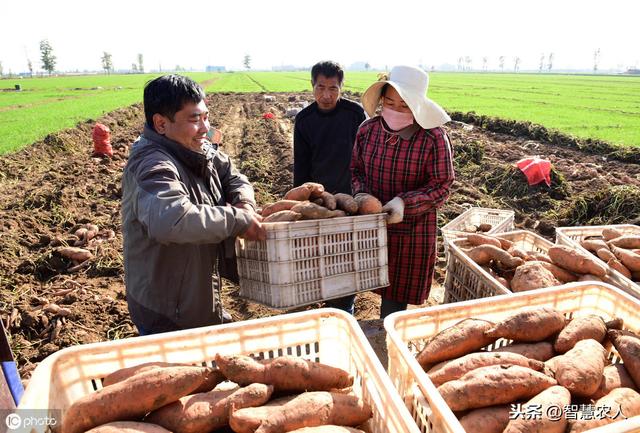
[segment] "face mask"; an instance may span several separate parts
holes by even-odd
[[[386,107],[383,107],[382,112],[382,116],[387,124],[392,130],[397,131],[402,129],[413,124],[414,120],[413,114],[410,112],[405,113],[396,111]]]

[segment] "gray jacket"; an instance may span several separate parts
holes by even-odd
[[[125,280],[128,305],[133,322],[148,332],[160,332],[208,325],[220,322],[215,307],[214,290],[218,290],[217,262],[225,241],[231,240],[250,226],[250,214],[227,204],[248,203],[255,207],[254,192],[246,177],[235,169],[229,157],[218,150],[215,145],[205,146],[203,154],[191,151],[145,126],[144,132],[133,145],[122,179],[122,212]],[[227,247],[232,247],[233,243],[227,242]]]

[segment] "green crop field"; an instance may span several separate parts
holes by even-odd
[[[541,74],[445,73],[434,72],[430,74],[429,96],[449,111],[474,112],[503,118],[530,121],[580,137],[598,138],[615,144],[640,146],[640,77]],[[74,126],[77,122],[98,117],[117,108],[141,102],[143,84],[156,75],[133,75],[90,76],[0,80],[0,153],[6,153],[23,147],[55,131]],[[310,77],[308,72],[239,72],[235,73],[187,73],[205,86],[207,92],[297,92],[310,90]],[[360,93],[378,77],[376,72],[346,72],[345,89]],[[16,83],[21,85],[22,92],[11,91]]]

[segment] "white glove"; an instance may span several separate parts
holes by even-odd
[[[395,224],[399,223],[403,221],[404,213],[404,201],[399,197],[395,197],[384,205],[381,210],[388,213],[387,222],[389,224]]]

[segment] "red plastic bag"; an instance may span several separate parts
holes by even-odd
[[[109,127],[100,123],[96,123],[93,129],[92,134],[93,141],[94,145],[93,156],[104,156],[113,157],[113,150],[110,143],[110,131]]]
[[[517,167],[525,174],[529,185],[535,185],[544,181],[549,186],[551,186],[551,179],[550,177],[551,165],[550,161],[535,157],[533,158],[526,158],[521,160],[516,163]]]
[[[262,114],[263,119],[274,119],[275,117],[273,113],[269,112]]]

